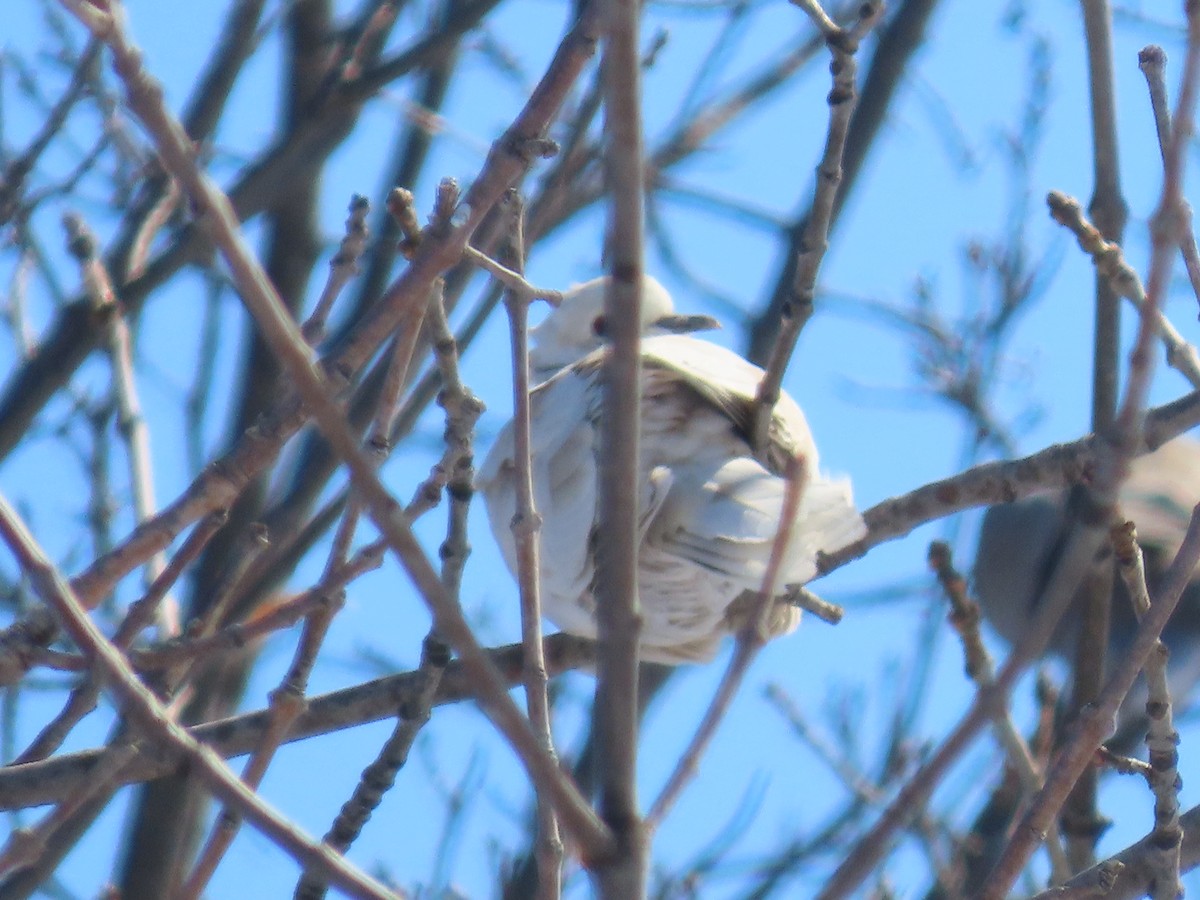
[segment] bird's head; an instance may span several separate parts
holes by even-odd
[[[609,277],[601,277],[572,287],[564,293],[561,304],[532,332],[535,342],[530,354],[531,365],[540,375],[547,376],[599,348],[606,342],[609,331],[604,306]],[[641,312],[641,329],[643,336],[684,333],[719,328],[719,323],[711,317],[700,315],[682,315],[675,312],[673,302],[667,290],[653,277],[646,275],[643,279],[643,290]]]

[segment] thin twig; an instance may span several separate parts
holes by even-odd
[[[510,294],[516,292],[527,298],[527,302],[542,300],[554,306],[560,305],[562,298],[562,292],[554,289],[538,288],[526,280],[520,270],[508,267],[473,247],[467,246],[464,257],[480,266],[505,287]]]
[[[1108,280],[1117,294],[1129,300],[1140,313],[1149,314],[1145,290],[1137,273],[1125,260],[1121,247],[1114,242],[1106,241],[1100,232],[1087,219],[1078,201],[1055,190],[1047,195],[1047,201],[1053,218],[1075,235],[1081,248],[1090,255],[1099,273]],[[1200,355],[1195,346],[1187,342],[1159,309],[1157,315],[1159,336],[1165,348],[1167,364],[1179,371],[1195,388],[1200,388]]]
[[[836,776],[849,793],[860,802],[878,806],[885,798],[883,790],[866,775],[849,755],[839,750],[828,737],[818,732],[807,720],[800,709],[780,684],[771,682],[764,690],[764,696],[786,719],[798,738],[814,752]]]
[[[251,791],[258,789],[275,754],[306,705],[307,682],[319,650],[333,617],[344,602],[344,592],[322,592],[319,602],[306,613],[304,627],[291,664],[281,683],[269,696],[269,718],[258,745],[243,769],[242,780]],[[179,889],[178,895],[186,900],[198,900],[239,830],[242,817],[227,803],[219,812],[208,837],[192,869]]]
[[[828,96],[829,122],[824,152],[816,171],[817,179],[811,211],[797,258],[791,301],[785,305],[781,323],[757,391],[755,416],[751,432],[751,444],[758,456],[765,456],[768,445],[768,433],[774,407],[779,398],[784,374],[801,331],[812,312],[817,275],[826,250],[835,202],[842,177],[842,160],[851,118],[857,99],[856,79],[857,71],[856,53],[860,42],[882,15],[882,3],[871,0],[859,7],[859,20],[845,30],[833,22],[815,0],[796,0],[796,5],[800,6],[824,35],[832,57],[833,86]]]
[[[266,528],[260,523],[252,523],[240,537],[225,569],[216,576],[211,593],[212,601],[203,614],[189,623],[188,634],[192,639],[209,637],[227,624],[227,615],[232,609],[236,586],[241,578],[257,557],[268,549],[270,542]],[[165,689],[171,692],[187,682],[202,661],[194,659],[187,659],[169,669],[163,679]]]
[[[414,703],[424,679],[418,672],[405,672],[312,698],[307,711],[302,715],[286,739],[288,743],[394,717],[397,709]],[[112,750],[103,748],[62,755],[27,765],[0,769],[0,811],[59,802],[85,787],[95,766]],[[268,710],[259,710],[188,728],[188,732],[221,756],[232,757],[248,754],[256,746],[269,718]],[[594,664],[595,652],[593,641],[558,633],[545,640],[545,655],[549,677]],[[178,770],[188,760],[181,752],[169,747],[143,753],[120,774],[120,785],[154,779]],[[470,674],[458,660],[449,665],[434,697],[434,706],[470,701],[473,697]],[[523,651],[520,643],[491,649],[489,653],[509,688],[520,686],[523,676]]]
[[[1165,81],[1166,54],[1162,47],[1150,45],[1138,52],[1139,68],[1143,73],[1147,83],[1160,151],[1164,159],[1170,142],[1171,120]],[[1180,242],[1181,254],[1195,298],[1200,304],[1200,254],[1193,231],[1190,225],[1183,226]],[[1187,207],[1185,214],[1190,224],[1192,211]]]
[[[995,685],[995,672],[992,659],[983,643],[980,625],[982,617],[978,604],[967,595],[966,579],[953,567],[950,546],[941,540],[930,544],[928,559],[951,606],[950,622],[958,633],[963,644],[966,672],[982,693],[989,690]],[[1042,775],[1028,745],[1014,724],[1008,704],[998,705],[993,709],[993,724],[996,735],[1013,770],[1017,773],[1026,796],[1031,796],[1042,786]],[[1053,883],[1063,883],[1073,871],[1064,849],[1056,822],[1052,822],[1047,831],[1045,843],[1051,860]]]
[[[1116,665],[1103,690],[1091,708],[1085,711],[1071,731],[1071,735],[1057,754],[1047,774],[1045,785],[1017,826],[1013,838],[997,863],[981,895],[981,900],[1000,900],[1005,897],[1036,843],[1036,836],[1058,811],[1079,774],[1092,760],[1095,748],[1111,729],[1116,712],[1152,652],[1166,622],[1173,613],[1200,560],[1200,507],[1196,508],[1179,551],[1165,575],[1153,605],[1141,622],[1128,652]]]
[[[171,719],[164,707],[130,670],[121,653],[103,636],[64,578],[35,543],[20,519],[5,499],[0,496],[0,532],[43,601],[53,608],[71,639],[92,658],[105,683],[116,696],[126,715],[147,739],[183,752],[196,772],[210,788],[300,862],[320,868],[329,879],[357,897],[392,898],[391,892],[290,824],[287,819],[247,790],[217,755],[199,743]]]
[[[131,651],[129,655],[136,671],[145,672],[174,666],[185,660],[202,656],[211,660],[222,652],[240,649],[274,632],[290,627],[310,613],[327,595],[341,591],[351,582],[363,574],[380,566],[386,545],[379,540],[364,547],[342,565],[326,575],[315,585],[289,599],[260,606],[249,621],[233,623],[207,636],[187,636],[167,643]]]
[[[370,210],[370,204],[365,197],[356,194],[351,200],[345,225],[345,233],[338,250],[329,262],[329,276],[312,313],[301,329],[304,338],[313,346],[318,345],[325,337],[327,320],[336,299],[344,288],[358,272],[358,262],[366,247],[369,233],[365,220]]]
[[[1179,820],[1179,736],[1173,725],[1172,706],[1167,674],[1168,650],[1159,638],[1147,660],[1144,670],[1147,688],[1146,710],[1149,726],[1146,741],[1150,760],[1146,774],[1155,799],[1153,842],[1158,851],[1150,861],[1155,867],[1153,900],[1173,900],[1184,893],[1180,878],[1180,851],[1183,835]],[[1150,612],[1151,606],[1143,558],[1134,523],[1126,522],[1112,530],[1114,554],[1139,622]]]
[[[879,785],[862,771],[850,753],[833,746],[833,742],[809,724],[802,712],[779,685],[773,684],[764,689],[765,696],[787,720],[799,738],[836,774],[852,797],[850,809],[881,806],[886,800],[886,783]],[[939,883],[949,886],[950,880],[942,874],[946,867],[937,862],[939,852],[937,834],[942,830],[925,809],[916,814],[910,828],[914,836],[925,845],[931,867],[937,874]],[[900,775],[889,765],[890,771],[884,773],[884,778]],[[951,892],[946,900],[958,900],[957,894]],[[826,842],[818,840],[815,846],[820,846]],[[765,892],[753,896],[767,896]]]
[[[226,196],[195,164],[191,144],[142,67],[142,59],[118,18],[77,0],[63,1],[112,48],[115,67],[127,86],[130,106],[153,137],[165,167],[179,180],[225,258],[242,299],[254,317],[262,335],[335,452],[344,460],[371,515],[432,611],[438,632],[476,674],[480,704],[511,743],[533,780],[552,795],[563,822],[591,859],[602,859],[613,849],[612,835],[553,760],[545,754],[527,721],[504,690],[502,680],[475,638],[460,609],[444,587],[412,531],[411,526],[380,481],[310,357],[310,351],[242,237],[239,224]],[[414,287],[437,259],[430,256],[424,267],[419,254],[400,281]],[[483,189],[477,180],[464,203],[471,219],[481,215],[474,193]],[[344,353],[367,339],[367,327],[344,344]],[[460,250],[471,230],[464,225],[460,232]],[[377,309],[391,307],[382,300]]]
[[[125,443],[133,505],[133,515],[136,525],[146,521],[157,513],[150,436],[141,409],[133,363],[132,337],[108,273],[99,257],[95,237],[79,214],[68,213],[64,218],[69,250],[80,264],[85,292],[107,333],[107,349],[112,369],[112,388],[117,410],[117,425]],[[157,609],[159,638],[168,639],[177,635],[180,629],[178,603],[168,594],[160,598]],[[161,551],[147,559],[142,579],[148,591],[166,566],[165,554]]]
[[[528,349],[528,311],[534,296],[510,285],[503,295],[509,320],[512,351],[514,412],[512,420],[515,470],[514,485],[516,510],[511,523],[516,551],[521,617],[522,643],[526,650],[525,694],[530,721],[548,753],[555,754],[547,689],[547,673],[542,648],[540,581],[540,540],[542,520],[535,506],[531,454],[530,367]],[[537,833],[534,848],[538,877],[537,900],[557,900],[561,893],[562,841],[553,806],[540,793],[536,800]],[[507,199],[510,224],[505,256],[516,273],[524,272],[524,224],[523,203],[514,191]]]
[[[948,478],[929,483],[898,496],[882,501],[862,514],[869,532],[866,537],[836,552],[818,558],[818,570],[824,575],[851,562],[881,543],[907,535],[917,526],[970,508],[1010,502],[1053,488],[1060,489],[1095,479],[1103,439],[1090,434],[1073,442],[1053,445],[1024,458],[979,464]],[[1200,392],[1194,391],[1175,401],[1147,412],[1144,442],[1138,449],[1139,454],[1149,452],[1200,423]]]
[[[143,274],[154,238],[167,223],[178,208],[181,196],[181,192],[175,180],[167,179],[161,195],[147,210],[129,245],[128,260],[126,267],[126,279],[134,279]]]
[[[786,475],[786,487],[781,508],[780,520],[772,545],[766,569],[753,611],[738,634],[734,653],[710,704],[693,737],[646,816],[646,829],[651,832],[658,827],[689,781],[696,776],[700,759],[710,742],[752,663],[769,638],[767,622],[771,604],[775,601],[780,571],[796,522],[802,496],[810,474],[804,456],[790,459]]]
[[[112,639],[113,645],[120,650],[126,650],[140,632],[150,624],[159,601],[178,580],[186,566],[195,560],[211,538],[226,520],[225,513],[213,513],[202,521],[175,554],[145,595],[133,604]],[[24,764],[47,757],[57,749],[70,731],[87,713],[94,709],[100,692],[100,682],[94,677],[89,677],[73,689],[67,703],[57,717],[46,726],[24,752],[14,760],[14,764]]]
[[[36,166],[38,159],[56,137],[62,133],[68,117],[76,102],[85,95],[89,80],[98,61],[103,44],[99,39],[92,38],[75,63],[70,82],[52,109],[45,115],[38,132],[30,142],[24,151],[10,161],[0,174],[0,221],[6,224],[11,220],[21,204],[21,192],[26,186],[26,179]]]
[[[1118,150],[1115,78],[1113,62],[1111,13],[1108,0],[1086,0],[1081,5],[1088,65],[1094,187],[1089,206],[1089,214],[1106,240],[1120,244],[1128,211],[1121,190]],[[1112,422],[1117,405],[1119,312],[1116,294],[1105,279],[1096,277],[1096,325],[1093,344],[1093,369],[1092,428],[1098,432]],[[1100,636],[1098,645],[1088,649],[1099,650],[1102,658],[1104,638]]]

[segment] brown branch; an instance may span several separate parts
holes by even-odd
[[[246,789],[222,761],[175,723],[155,696],[133,675],[121,654],[100,632],[66,581],[38,547],[6,500],[0,497],[0,532],[43,601],[53,608],[67,633],[91,658],[131,722],[149,740],[172,747],[186,756],[197,774],[219,797],[231,804],[298,861],[319,868],[331,880],[358,897],[387,898],[395,896],[353,866],[292,826],[288,820]]]
[[[831,225],[836,223],[842,208],[842,201],[851,191],[886,118],[898,90],[906,82],[906,71],[914,55],[925,40],[926,27],[940,0],[904,0],[883,26],[862,85],[857,111],[851,122],[842,164],[843,185],[835,201]],[[752,323],[747,358],[761,365],[766,361],[775,340],[785,305],[792,301],[800,249],[803,245],[811,210],[807,210],[792,223],[787,235],[788,246],[769,301]]]
[[[145,672],[177,666],[184,661],[202,656],[211,660],[223,652],[239,650],[272,633],[289,627],[306,616],[330,594],[342,591],[349,583],[363,574],[380,566],[385,545],[377,541],[365,547],[331,573],[326,573],[316,585],[285,601],[260,606],[250,620],[230,624],[211,634],[200,636],[189,636],[159,645],[131,651],[129,655],[136,671]]]
[[[1144,670],[1147,688],[1146,710],[1149,724],[1146,740],[1150,762],[1147,768],[1147,777],[1155,799],[1152,838],[1157,851],[1151,860],[1156,869],[1153,896],[1157,900],[1180,897],[1184,891],[1180,881],[1180,850],[1183,834],[1180,824],[1178,754],[1179,736],[1173,725],[1172,706],[1167,677],[1168,650],[1159,638],[1147,659]],[[1136,526],[1131,521],[1112,529],[1112,541],[1119,572],[1125,584],[1139,622],[1149,613],[1151,606],[1142,551],[1137,542]]]
[[[427,723],[449,660],[448,648],[431,634],[424,641],[420,668],[414,673],[416,685],[411,697],[401,704],[395,727],[375,759],[363,772],[352,796],[342,807],[322,841],[343,854],[357,838],[366,822],[382,800],[383,795],[394,786],[397,773],[407,762],[411,748],[421,728]],[[302,874],[295,893],[296,900],[318,900],[326,895],[327,883],[317,872],[307,870]]]
[[[767,625],[770,608],[777,595],[779,576],[785,553],[794,529],[804,489],[811,474],[804,455],[789,459],[786,474],[786,487],[781,507],[780,518],[758,595],[743,627],[739,630],[733,656],[696,731],[646,816],[645,827],[648,832],[655,831],[689,782],[696,775],[700,759],[714,736],[749,668],[770,636]]]
[[[144,596],[132,605],[112,639],[112,643],[118,650],[126,650],[141,631],[149,625],[160,600],[178,580],[186,566],[193,562],[227,518],[222,511],[210,515],[198,525],[176,553]],[[17,765],[31,762],[47,757],[57,749],[73,727],[96,706],[100,691],[100,682],[91,675],[73,689],[64,708],[55,719],[45,726],[28,748],[13,761]]]
[[[971,508],[1011,502],[1051,488],[1063,488],[1095,479],[1103,440],[1090,434],[1071,443],[1053,445],[1024,458],[979,464],[951,477],[924,485],[905,494],[882,501],[862,514],[869,532],[865,538],[835,553],[823,555],[818,561],[820,573],[826,574],[859,558],[879,544],[905,536],[919,525]],[[1193,392],[1169,404],[1150,410],[1147,416],[1143,443],[1138,448],[1139,455],[1153,450],[1200,422],[1200,392]]]
[[[327,320],[336,299],[344,288],[359,272],[358,262],[366,248],[369,232],[365,221],[370,209],[369,201],[364,197],[355,194],[350,203],[345,227],[346,231],[336,254],[330,260],[328,278],[313,311],[302,327],[301,332],[309,345],[318,346],[325,336]]]
[[[604,173],[610,199],[604,238],[610,276],[603,309],[610,343],[601,371],[603,426],[597,460],[597,497],[594,593],[596,602],[597,678],[592,711],[592,727],[597,749],[598,812],[611,831],[616,846],[594,869],[596,895],[604,900],[644,897],[648,872],[649,841],[641,821],[637,796],[638,694],[638,646],[642,625],[638,604],[639,482],[641,402],[641,315],[644,275],[644,210],[645,166],[642,128],[639,29],[640,4],[634,0],[608,0],[600,73],[604,103]]]
[[[413,264],[390,289],[340,350],[331,353],[323,365],[336,379],[346,379],[363,365],[397,322],[426,292],[436,273],[453,264],[488,211],[511,182],[518,180],[532,162],[522,148],[539,139],[594,49],[598,24],[598,12],[589,5],[560,45],[543,78],[518,117],[497,143],[463,204],[470,213],[448,234],[439,234],[425,241]],[[149,522],[138,528],[123,545],[101,558],[75,580],[74,587],[86,604],[93,607],[125,574],[150,555],[169,544],[190,522],[233,501],[247,482],[263,470],[308,417],[295,396],[282,401],[227,454],[198,477],[185,494]],[[77,351],[73,329],[85,329],[87,321],[72,319],[63,336],[43,345],[40,357],[61,359]],[[34,400],[25,375],[9,385],[22,404]],[[152,267],[154,280],[164,278],[169,268],[167,261]],[[142,296],[128,285],[123,296],[128,305]],[[0,677],[12,669],[12,659],[0,659]],[[149,273],[139,291],[152,288]],[[11,643],[0,634],[0,646]],[[244,202],[236,205],[244,213]]]
[[[285,744],[394,717],[397,709],[413,706],[425,680],[419,671],[389,676],[310,699],[308,709],[302,714],[285,740]],[[25,765],[0,767],[0,811],[56,803],[85,787],[98,764],[111,750],[101,749],[77,752]],[[261,710],[187,728],[188,733],[221,756],[234,757],[250,753],[257,744],[269,718],[268,710]],[[544,640],[547,673],[552,678],[565,671],[591,666],[596,658],[592,641],[559,633]],[[188,759],[176,746],[144,748],[143,753],[121,772],[118,782],[123,785],[158,778],[178,770]],[[435,692],[434,706],[473,700],[472,677],[461,661],[451,661]],[[509,688],[520,685],[523,672],[523,649],[519,643],[487,651]]]
[[[511,523],[517,560],[517,576],[520,601],[522,642],[527,660],[524,688],[530,721],[548,753],[555,754],[549,701],[547,693],[547,672],[542,650],[540,579],[540,536],[543,523],[535,505],[531,455],[531,432],[530,371],[528,339],[528,311],[534,296],[510,284],[503,295],[509,318],[513,374],[513,427],[515,513]],[[553,805],[539,795],[536,799],[537,830],[534,847],[537,870],[537,900],[556,900],[561,894],[563,845]],[[504,256],[516,273],[523,273],[525,257],[523,201],[513,192],[508,198],[510,229]]]
[[[930,546],[928,559],[951,606],[950,622],[958,633],[963,644],[966,672],[982,693],[988,691],[995,685],[995,672],[992,659],[983,643],[980,625],[982,617],[978,604],[967,595],[966,580],[953,566],[949,544],[936,540]],[[1012,770],[1016,772],[1026,796],[1031,796],[1042,786],[1042,775],[1028,745],[1014,724],[1008,704],[997,705],[992,709],[993,725],[997,739],[1005,753]],[[1056,823],[1052,822],[1047,830],[1046,843],[1052,866],[1052,879],[1055,884],[1065,881],[1073,871],[1062,844]]]
[[[881,861],[890,847],[896,832],[907,824],[916,810],[922,809],[936,787],[993,717],[993,709],[1006,703],[1006,699],[1023,670],[1044,653],[1057,625],[1070,603],[1082,576],[1089,569],[1104,538],[1107,521],[1101,516],[1081,523],[1070,532],[1043,589],[1031,605],[1034,613],[1024,636],[1015,647],[990,688],[977,693],[966,713],[897,794],[877,822],[861,836],[852,851],[845,857],[817,896],[821,900],[845,897],[856,889]],[[1109,445],[1101,441],[1096,454],[1102,458]]]
[[[826,249],[842,175],[843,156],[857,97],[857,50],[862,39],[875,25],[882,13],[882,3],[866,2],[859,7],[857,22],[845,29],[835,24],[815,0],[794,0],[809,16],[824,36],[831,54],[832,88],[828,96],[829,122],[824,152],[816,171],[816,186],[802,241],[796,251],[797,260],[790,297],[781,309],[781,320],[755,399],[755,415],[751,429],[751,445],[758,456],[765,457],[768,445],[768,433],[774,407],[780,396],[783,378],[801,331],[812,313],[817,277]]]
[[[533,780],[552,795],[563,821],[589,857],[600,857],[610,850],[612,837],[555,762],[542,749],[527,722],[504,689],[500,676],[480,647],[454,598],[447,592],[414,535],[409,522],[380,481],[324,381],[312,363],[307,345],[240,235],[240,226],[226,196],[196,167],[186,135],[162,102],[162,97],[142,67],[141,59],[117,17],[98,13],[99,7],[66,3],[113,49],[114,65],[127,86],[130,106],[152,135],[165,166],[183,186],[225,258],[242,299],[257,322],[261,334],[335,451],[345,462],[375,524],[380,528],[433,614],[437,630],[476,674],[479,702],[514,748]],[[476,182],[465,201],[471,216],[480,215],[472,197],[481,182]],[[400,281],[416,282],[420,255]]]
[[[1071,889],[1092,887],[1093,893],[1076,893],[1076,897],[1094,897],[1106,900],[1137,900],[1146,896],[1153,888],[1153,880],[1159,870],[1154,858],[1159,852],[1153,833],[1091,869],[1075,876],[1062,888]],[[1184,831],[1180,862],[1182,870],[1193,870],[1200,862],[1200,807],[1194,807],[1179,818]],[[1063,895],[1055,893],[1059,888],[1037,894],[1033,900],[1056,900]]]
[[[1119,245],[1106,240],[1096,227],[1086,218],[1080,205],[1074,198],[1054,190],[1046,196],[1052,217],[1075,235],[1080,247],[1091,257],[1099,274],[1107,280],[1115,293],[1128,299],[1141,314],[1156,316],[1159,336],[1165,348],[1167,363],[1182,374],[1194,388],[1200,388],[1200,355],[1195,346],[1184,340],[1160,309],[1152,311],[1147,301],[1146,291],[1136,271],[1128,264]]]
[[[1166,53],[1160,46],[1150,45],[1139,52],[1139,67],[1146,79],[1160,150],[1164,160],[1170,143],[1171,121],[1165,82]],[[1200,252],[1190,225],[1182,227],[1180,250],[1194,295],[1200,304]],[[1192,211],[1187,207],[1185,214],[1190,223]]]
[[[1153,605],[1141,622],[1128,652],[1116,665],[1103,690],[1091,708],[1085,710],[1072,729],[1070,737],[1056,755],[1047,774],[1045,785],[1019,823],[1010,842],[987,881],[980,900],[1002,900],[1017,877],[1047,824],[1056,814],[1080,774],[1091,763],[1095,748],[1111,730],[1116,712],[1152,652],[1165,624],[1175,609],[1200,560],[1200,506],[1194,512],[1181,548],[1165,575]]]
[[[1093,154],[1094,188],[1088,210],[1104,238],[1118,245],[1121,241],[1128,212],[1121,190],[1116,121],[1116,85],[1113,64],[1111,9],[1108,0],[1085,0],[1081,5],[1087,54]],[[1076,712],[1092,701],[1100,691],[1104,676],[1111,617],[1112,566],[1090,572],[1085,580],[1073,671],[1072,709]],[[1092,431],[1100,435],[1112,424],[1117,408],[1119,367],[1120,294],[1098,270],[1095,281],[1091,422]],[[1097,803],[1097,779],[1094,771],[1087,771],[1072,792],[1061,817],[1074,872],[1094,864],[1094,847],[1101,830]]]

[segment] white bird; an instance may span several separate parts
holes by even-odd
[[[803,413],[790,396],[782,395],[774,410],[766,466],[756,459],[747,438],[753,417],[755,392],[764,372],[731,351],[681,333],[719,326],[709,317],[677,315],[667,290],[651,277],[644,278],[642,308],[642,396],[639,483],[641,533],[638,586],[643,622],[640,651],[643,660],[671,664],[712,659],[723,637],[741,628],[763,579],[780,521],[787,483],[782,476],[791,459],[801,453],[807,478],[778,583],[797,586],[815,577],[817,551],[834,551],[864,536],[865,526],[853,504],[849,482],[819,476],[817,451]],[[604,355],[604,300],[607,278],[571,287],[562,302],[532,334],[536,342],[530,357],[537,385],[531,393],[532,469],[536,509],[542,517],[540,583],[543,611],[561,630],[594,639],[596,630],[593,588],[598,494],[597,456],[603,427],[600,370]],[[491,525],[510,570],[517,572],[516,548],[510,524],[516,510],[513,430],[511,423],[502,430],[478,474]],[[771,608],[767,626],[771,637],[794,631],[801,611],[781,593]]]

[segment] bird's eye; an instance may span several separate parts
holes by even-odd
[[[599,337],[603,337],[606,336],[607,330],[606,316],[600,315],[593,320],[592,326],[592,330],[595,335]]]

